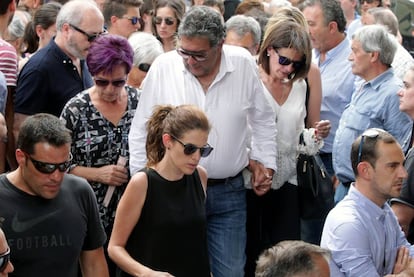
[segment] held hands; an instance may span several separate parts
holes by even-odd
[[[147,268],[143,274],[142,274],[138,276],[147,277],[175,277],[167,272],[155,271],[149,268]]]
[[[328,120],[322,120],[320,121],[315,123],[315,128],[317,131],[317,135],[321,138],[326,138],[329,134],[331,127],[330,121]]]
[[[271,169],[265,168],[264,165],[259,162],[254,160],[250,160],[249,163],[249,168],[252,173],[251,181],[252,187],[255,193],[259,196],[261,196],[268,192],[271,188],[272,180],[274,171]]]
[[[396,276],[405,277],[409,277],[414,276],[414,259],[411,258],[409,253],[409,249],[407,247],[403,246],[398,249],[398,250],[395,264],[393,270],[393,274],[386,275],[388,276],[386,277]]]
[[[125,167],[117,165],[108,165],[98,168],[97,172],[97,176],[98,182],[112,186],[120,186],[125,183],[128,182],[128,171]]]

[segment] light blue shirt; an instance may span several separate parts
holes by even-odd
[[[413,256],[414,252],[413,246],[410,245],[406,239],[393,212],[387,203],[381,208],[362,194],[352,184],[351,186],[348,195],[334,208],[328,214],[322,234],[321,247],[331,250],[332,258],[330,262],[331,277],[346,276],[351,276],[355,277],[366,276],[372,277],[381,276],[392,273],[395,262],[397,251],[402,245],[410,248],[410,255]]]
[[[409,116],[399,110],[399,98],[396,93],[401,89],[402,83],[400,79],[394,76],[393,69],[389,69],[369,82],[362,82],[357,92],[355,92],[350,103],[343,112],[335,138],[332,155],[334,170],[340,182],[349,182],[355,179],[351,164],[350,156],[351,146],[354,140],[368,128],[381,128],[393,135],[398,141],[405,151],[408,147],[412,128],[412,122]]]
[[[350,42],[345,38],[340,44],[326,53],[325,61],[321,63],[319,62],[320,56],[320,52],[314,49],[313,52],[314,62],[318,65],[321,73],[322,87],[322,99],[320,117],[323,120],[330,120],[331,124],[331,128],[329,136],[324,139],[324,145],[320,152],[325,153],[332,153],[332,149],[335,132],[336,132],[341,115],[344,110],[346,105],[350,102],[352,94],[354,90],[354,85],[355,75],[352,74],[351,63],[347,60],[351,52]]]
[[[350,41],[352,40],[352,36],[359,28],[363,27],[363,25],[360,17],[351,22],[346,31],[347,37]]]

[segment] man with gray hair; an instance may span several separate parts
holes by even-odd
[[[55,38],[45,47],[41,49],[34,55],[29,60],[22,70],[19,76],[15,97],[15,110],[13,131],[16,139],[17,137],[19,128],[24,119],[30,115],[37,113],[44,112],[59,116],[63,108],[67,101],[78,93],[92,86],[93,81],[91,76],[84,61],[93,40],[103,33],[104,17],[94,1],[76,0],[65,3],[59,12],[56,21],[56,25],[57,33]]]
[[[383,7],[370,8],[363,16],[361,20],[364,25],[368,25],[377,24],[384,26],[390,33],[397,38],[400,37],[398,20],[394,13],[390,9]],[[394,70],[396,76],[403,80],[405,74],[408,70],[414,63],[414,60],[410,53],[400,44],[398,44],[396,52],[393,61],[391,65]]]
[[[247,16],[243,15],[235,15],[230,18],[225,24],[226,30],[225,44],[238,46],[242,47],[246,49],[254,56],[256,55],[259,49],[261,40],[261,29],[259,23],[252,17]]]
[[[195,6],[187,12],[178,29],[178,49],[160,55],[153,63],[143,83],[141,98],[132,123],[129,136],[130,164],[131,174],[144,167],[146,162],[145,143],[147,133],[145,129],[146,123],[155,105],[170,104],[170,105],[195,104],[205,111],[212,126],[207,142],[215,148],[209,157],[201,159],[200,164],[208,170],[206,207],[207,225],[207,237],[212,273],[214,277],[244,277],[246,234],[246,198],[242,170],[250,164],[254,178],[252,183],[256,193],[262,195],[270,190],[271,180],[276,166],[276,129],[272,110],[264,95],[254,59],[247,51],[238,47],[223,44],[225,31],[220,14],[211,8],[203,6]],[[172,161],[179,167],[192,167],[194,163],[192,156],[183,154],[179,161]],[[247,143],[249,126],[252,131],[251,143]],[[198,159],[200,154],[197,150],[193,155]],[[185,144],[185,150],[191,144]],[[251,148],[250,154],[246,146]],[[192,146],[198,148],[203,145]]]
[[[264,251],[260,256],[257,262],[255,277],[293,277],[297,276],[320,277],[329,277],[330,273],[329,266],[330,254],[329,250],[324,249],[316,245],[301,241],[291,240],[293,241],[281,241],[274,246]]]
[[[356,180],[351,166],[350,155],[351,145],[354,140],[368,128],[380,128],[385,130],[392,134],[397,140],[405,151],[408,147],[411,136],[412,124],[411,119],[405,114],[399,110],[399,98],[396,93],[402,88],[402,81],[394,75],[394,72],[391,66],[397,46],[397,41],[383,26],[377,25],[369,25],[361,28],[354,34],[351,47],[352,51],[349,58],[352,64],[352,73],[362,78],[362,82],[352,97],[351,101],[342,114],[336,134],[333,149],[333,162],[335,171],[340,181],[345,180]]]

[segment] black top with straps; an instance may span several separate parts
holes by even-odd
[[[146,197],[139,221],[131,233],[126,246],[128,253],[136,260],[154,270],[168,272],[177,277],[210,277],[210,272],[206,236],[205,195],[197,169],[192,175],[185,175],[181,180],[175,181],[166,180],[153,169],[142,169],[148,175],[148,187]],[[123,273],[118,276],[130,276]]]

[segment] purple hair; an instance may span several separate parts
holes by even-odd
[[[86,58],[87,65],[92,76],[94,76],[99,73],[102,72],[106,74],[111,73],[114,67],[120,65],[125,65],[127,75],[131,69],[133,60],[133,50],[128,41],[128,40],[123,37],[116,35],[112,35],[108,34],[99,36],[91,45],[89,49],[88,54]]]

